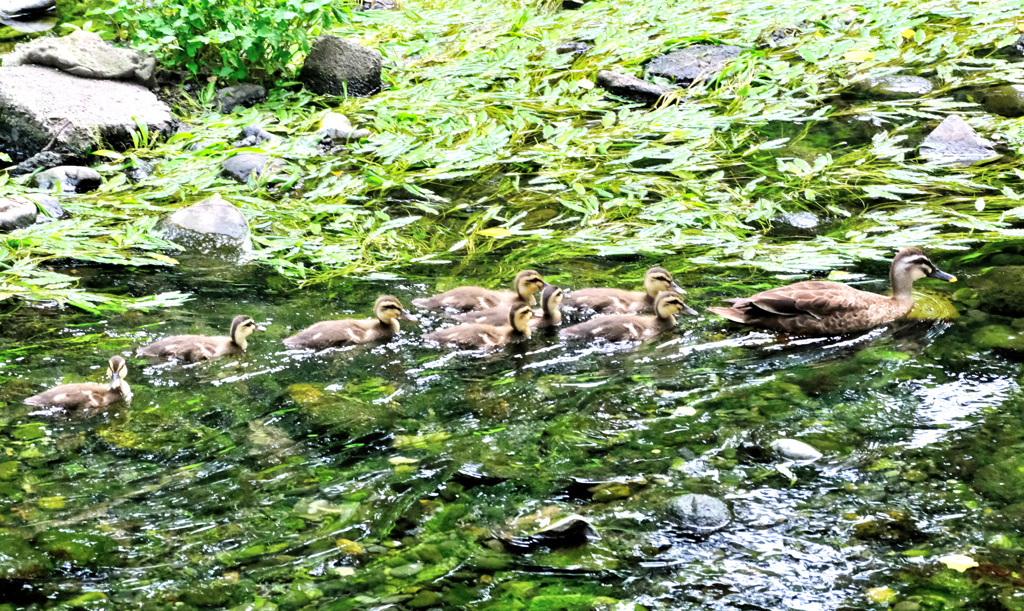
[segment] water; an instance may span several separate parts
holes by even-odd
[[[774,336],[732,328],[711,316],[682,320],[677,332],[641,346],[564,345],[552,334],[538,334],[530,344],[487,355],[431,351],[418,337],[445,320],[429,312],[389,344],[316,354],[285,349],[280,340],[316,320],[369,314],[376,295],[390,292],[406,303],[440,285],[488,280],[470,277],[341,283],[328,289],[280,292],[277,281],[243,265],[229,282],[203,270],[127,276],[81,268],[87,287],[146,292],[183,289],[196,297],[180,310],[101,317],[53,308],[22,307],[4,317],[0,435],[0,536],[23,543],[21,567],[36,567],[0,594],[10,608],[52,608],[72,602],[97,608],[229,607],[273,602],[282,608],[681,609],[870,609],[867,588],[885,585],[905,596],[957,597],[934,586],[937,556],[968,551],[983,558],[994,535],[1015,536],[997,509],[1017,494],[970,487],[987,460],[1006,462],[990,437],[1020,443],[1018,358],[971,347],[969,337],[982,322],[909,323],[854,339],[780,342]],[[111,354],[127,356],[134,400],[99,417],[70,419],[35,413],[20,400],[57,383],[99,379]],[[172,333],[222,334],[237,313],[251,314],[262,326],[244,356],[194,365],[152,364],[133,356],[133,348]],[[593,521],[601,540],[586,545],[518,554],[501,551],[494,534],[524,535],[573,512]],[[734,521],[724,530],[699,539],[681,530],[665,509],[669,497],[688,492],[710,494],[730,503]],[[786,436],[808,442],[826,455],[817,464],[793,466],[794,482],[775,469],[768,445]],[[690,297],[697,308],[718,302],[715,290]],[[572,264],[542,271],[549,278],[572,276]],[[645,263],[617,268],[618,273],[639,279]],[[995,594],[971,585],[970,601],[989,600]]]

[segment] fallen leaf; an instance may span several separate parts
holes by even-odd
[[[859,63],[857,62],[862,62],[875,58],[873,52],[861,50],[849,50],[844,55],[844,59],[850,62]]]
[[[506,229],[501,227],[494,227],[485,229],[478,232],[478,234],[491,237],[500,238],[507,237],[512,234]]]
[[[901,32],[900,36],[907,40],[913,39],[916,33],[915,30],[908,28]]]
[[[952,554],[937,559],[949,568],[959,572],[963,572],[971,568],[979,566],[979,564],[973,559],[967,556],[958,554]]]

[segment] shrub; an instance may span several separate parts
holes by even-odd
[[[291,62],[298,54],[308,52],[312,35],[336,22],[344,22],[348,17],[347,11],[336,6],[336,0],[118,0],[113,7],[97,10],[109,18],[120,35],[141,50],[152,53],[167,67],[183,67],[193,74],[208,73],[225,78],[239,80],[253,78],[261,80],[292,73],[294,66]]]

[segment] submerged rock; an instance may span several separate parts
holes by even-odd
[[[541,546],[553,548],[576,546],[591,541],[600,540],[597,532],[587,519],[579,515],[573,514],[555,522],[527,537],[498,537],[506,547],[516,551],[528,551]]]
[[[56,166],[33,176],[34,183],[37,187],[48,190],[53,188],[59,184],[64,193],[83,193],[94,190],[102,184],[102,178],[99,173],[90,168],[82,166]]]
[[[985,110],[991,113],[1006,117],[1017,117],[1024,116],[1024,85],[1016,85],[1009,84],[989,89],[985,94],[983,103]]]
[[[155,86],[155,58],[130,49],[119,48],[106,44],[98,34],[82,30],[76,30],[69,35],[59,38],[41,38],[17,45],[12,53],[3,57],[3,67],[33,65],[53,67],[72,75],[92,79],[131,81],[150,88]]]
[[[932,92],[934,87],[933,83],[928,79],[919,76],[899,75],[890,75],[881,77],[870,77],[853,83],[853,89],[865,96],[880,99],[905,99],[921,97]]]
[[[26,227],[38,222],[42,222],[63,217],[64,211],[56,198],[46,194],[37,193],[22,195],[17,195],[0,198],[0,231],[10,231]]]
[[[312,92],[324,95],[366,97],[378,92],[384,86],[381,79],[382,57],[378,51],[364,47],[356,42],[329,35],[321,35],[313,43],[300,71],[298,79]]]
[[[663,96],[674,91],[674,89],[648,82],[633,76],[607,71],[600,71],[597,76],[596,84],[613,94],[628,99],[648,104],[652,104],[656,102]]]
[[[75,158],[84,158],[93,150],[103,147],[124,148],[132,146],[131,134],[139,129],[136,120],[148,126],[149,133],[170,134],[174,123],[169,108],[144,87],[131,83],[81,78],[50,68],[36,66],[0,67],[0,142],[18,159],[27,158],[48,146],[56,152]]]
[[[739,47],[728,45],[708,45],[703,44],[687,47],[652,59],[647,65],[647,74],[669,79],[685,88],[699,82],[712,81],[722,73],[729,63],[737,58],[743,50]]]
[[[990,160],[998,157],[992,142],[983,138],[968,124],[959,115],[949,115],[924,139],[919,150],[921,157],[929,161],[945,164],[965,166],[981,161]]]
[[[816,449],[808,444],[794,439],[785,438],[774,441],[770,445],[771,449],[780,457],[795,462],[812,462],[822,458],[822,454]]]
[[[371,135],[367,129],[354,129],[349,119],[344,115],[332,112],[325,115],[322,120],[320,129],[317,134],[324,138],[329,138],[333,142],[345,142],[367,138]]]
[[[721,529],[727,526],[731,520],[731,513],[727,505],[722,501],[716,498],[701,494],[686,494],[670,499],[668,503],[668,511],[684,529],[698,533],[710,533]]]
[[[11,581],[22,581],[34,579],[46,575],[53,567],[51,562],[46,556],[32,548],[23,538],[15,534],[0,533],[0,583]]]
[[[971,279],[969,283],[970,288],[975,289],[979,300],[979,308],[988,313],[1011,317],[1024,317],[1024,266],[1002,266],[991,268],[981,275]]]
[[[239,209],[217,195],[177,211],[170,215],[163,223],[165,236],[170,240],[186,248],[206,253],[250,248],[250,229],[246,218]]]
[[[53,10],[56,6],[56,0],[0,0],[0,19],[8,20],[13,19],[20,19],[42,14]]]
[[[971,339],[972,344],[983,349],[1000,349],[1020,352],[1024,352],[1024,332],[1005,325],[988,325],[974,332]]]
[[[259,179],[264,173],[283,167],[279,159],[270,158],[266,155],[251,153],[242,153],[224,160],[221,165],[224,174],[242,183],[246,183],[251,175]]]
[[[235,107],[249,108],[260,102],[264,101],[267,97],[267,91],[263,86],[247,83],[243,83],[219,89],[216,93],[212,101],[214,109],[223,114],[231,113]]]
[[[14,176],[32,173],[39,169],[46,169],[60,166],[64,161],[63,156],[53,151],[44,151],[34,155],[18,164],[15,168],[9,170],[9,174]]]

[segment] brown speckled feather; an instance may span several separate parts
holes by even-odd
[[[119,390],[112,390],[107,385],[92,383],[79,383],[62,385],[25,399],[25,404],[42,407],[57,407],[69,410],[76,410],[102,407],[125,400],[125,395]]]
[[[427,298],[416,299],[411,302],[418,307],[429,309],[440,308],[449,308],[461,311],[483,310],[504,305],[506,308],[521,299],[515,292],[504,290],[494,290],[477,287],[457,287],[441,294]]]
[[[645,292],[606,288],[587,288],[574,291],[563,301],[566,307],[578,309],[589,309],[599,314],[630,314],[649,313],[653,312],[654,299]]]
[[[526,335],[515,330],[510,325],[498,326],[483,324],[464,324],[432,332],[424,336],[427,340],[435,342],[443,346],[452,346],[462,349],[495,348],[526,339]]]
[[[672,328],[675,324],[675,319],[671,318],[665,319],[654,316],[639,316],[626,314],[601,316],[566,328],[558,333],[565,338],[591,339],[603,339],[610,342],[638,341],[646,340]]]
[[[831,335],[864,331],[906,316],[913,307],[913,300],[898,301],[886,296],[858,290],[842,283],[826,281],[806,281],[762,292],[749,297],[727,300],[733,307],[713,307],[708,310],[734,321],[784,332],[803,335]]]
[[[511,307],[517,307],[521,305],[529,305],[515,294],[508,304],[500,305],[479,310],[470,311],[452,316],[455,320],[466,323],[500,326],[507,322],[509,309]]]
[[[137,353],[141,356],[146,356],[168,358],[175,358],[185,361],[194,362],[242,352],[241,347],[234,343],[230,337],[219,336],[183,335],[168,338],[153,343],[139,349]]]
[[[295,335],[284,340],[285,344],[291,347],[301,347],[316,350],[321,350],[333,347],[342,347],[391,338],[399,331],[397,321],[388,324],[376,319],[364,319],[362,320],[342,320],[324,321],[316,323]]]

